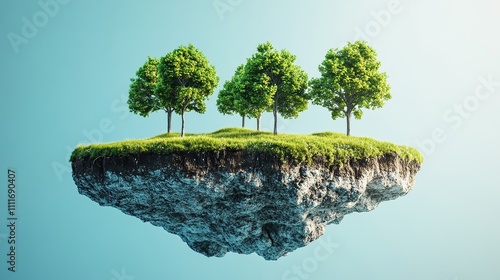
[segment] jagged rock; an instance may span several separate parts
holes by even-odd
[[[72,161],[73,177],[80,193],[87,196],[103,206],[112,206],[181,237],[193,250],[208,256],[223,257],[228,251],[244,254],[256,253],[268,260],[275,260],[298,248],[308,244],[322,235],[326,225],[340,222],[345,215],[354,212],[372,211],[381,201],[391,200],[404,195],[413,187],[420,165],[414,161],[408,163],[395,154],[388,154],[382,157],[348,162],[341,167],[327,165],[319,159],[312,164],[285,163],[269,155],[239,151],[221,151],[197,154],[191,153],[179,153],[168,155],[142,154],[134,156],[116,157],[82,158]]]

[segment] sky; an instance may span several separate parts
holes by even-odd
[[[500,126],[500,40],[498,34],[500,3],[495,0],[422,1],[402,0],[317,0],[313,1],[289,0],[96,1],[66,0],[0,1],[0,130],[0,225],[0,279],[107,279],[117,280],[176,279],[380,279],[437,280],[500,279],[500,226],[498,222],[500,189],[495,177],[499,167],[498,130]],[[368,42],[377,52],[392,89],[392,98],[383,108],[365,112],[362,120],[353,120],[351,133],[418,148],[425,158],[415,187],[407,196],[382,204],[373,212],[347,215],[339,225],[330,225],[320,239],[276,261],[268,262],[257,256],[229,253],[223,258],[208,258],[192,251],[178,237],[110,207],[102,207],[79,193],[72,179],[68,158],[77,144],[107,142],[151,137],[166,132],[166,115],[159,112],[145,118],[129,113],[126,103],[130,79],[149,56],[160,58],[181,45],[194,44],[215,67],[220,78],[219,87],[208,102],[206,114],[186,113],[186,132],[201,133],[240,125],[239,116],[222,116],[214,106],[218,90],[242,63],[255,52],[258,44],[270,41],[279,49],[286,49],[297,56],[296,63],[312,77],[319,77],[318,67],[328,50],[360,39]],[[296,119],[278,121],[281,133],[345,132],[345,119],[332,120],[326,109],[312,105]],[[13,170],[16,198],[15,216],[9,216],[7,204],[9,170]],[[15,217],[15,273],[10,270],[10,218]],[[262,120],[262,129],[272,131],[272,114],[265,114]],[[173,130],[180,131],[180,116],[174,115]],[[250,120],[247,125],[254,129],[256,120]]]

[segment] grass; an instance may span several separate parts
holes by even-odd
[[[169,154],[179,152],[193,152],[231,150],[246,150],[252,152],[258,152],[270,154],[284,162],[305,163],[311,163],[316,158],[323,158],[329,165],[337,164],[341,165],[351,159],[373,158],[394,152],[407,161],[423,162],[423,157],[416,149],[405,146],[401,146],[364,137],[345,136],[344,134],[328,132],[308,135],[288,134],[280,134],[276,136],[269,132],[262,132],[239,128],[225,128],[212,133],[204,134],[189,134],[182,138],[176,133],[159,135],[151,138],[140,140],[129,140],[111,143],[86,145],[80,145],[72,153],[70,161],[85,157],[93,158],[111,156],[125,156],[144,153]]]

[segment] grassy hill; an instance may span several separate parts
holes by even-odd
[[[291,161],[297,163],[310,163],[316,158],[323,158],[329,164],[341,164],[349,160],[378,157],[390,153],[395,153],[407,161],[423,162],[423,157],[415,148],[401,146],[364,137],[345,136],[344,134],[328,132],[308,135],[292,134],[281,134],[276,136],[269,132],[262,132],[239,128],[225,128],[212,133],[202,134],[191,134],[181,138],[178,133],[165,134],[142,140],[129,140],[104,144],[80,145],[72,153],[70,161],[80,158],[92,158],[112,156],[126,156],[144,153],[166,154],[182,152],[192,152],[197,153],[205,151],[236,150],[245,150],[251,152],[258,152],[270,154],[283,161]]]

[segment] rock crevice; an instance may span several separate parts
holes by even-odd
[[[228,251],[244,254],[256,253],[268,260],[275,260],[298,248],[306,245],[320,237],[328,224],[339,223],[347,213],[372,211],[380,202],[395,199],[406,194],[415,185],[415,176],[421,166],[416,162],[407,162],[395,154],[388,154],[378,158],[350,161],[340,166],[329,166],[319,159],[311,164],[285,163],[269,155],[242,151],[220,151],[199,153],[178,153],[167,155],[145,154],[122,157],[79,158],[72,161],[73,177],[80,193],[103,206],[115,207],[127,214],[132,215],[177,235],[195,251],[208,256],[224,256]]]

